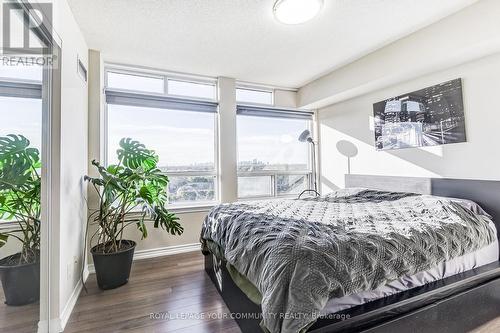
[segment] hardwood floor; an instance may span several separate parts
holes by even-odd
[[[0,332],[19,333],[28,333],[37,331],[39,316],[39,302],[22,306],[8,306],[4,303],[5,299],[0,281]]]
[[[197,252],[144,260],[134,262],[129,283],[117,289],[105,291],[98,289],[93,273],[87,281],[88,294],[82,291],[64,332],[148,332],[161,333],[165,332],[186,333],[199,333],[207,332],[236,333],[240,331],[235,321],[229,318],[222,318],[230,312],[220,297],[215,288],[203,269],[203,256]]]

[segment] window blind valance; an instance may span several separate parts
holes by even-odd
[[[27,83],[8,81],[0,81],[0,96],[7,97],[31,98],[38,99],[42,99],[42,85],[37,83]]]
[[[244,105],[237,105],[237,114],[240,115],[256,116],[263,117],[282,118],[305,119],[311,120],[314,112],[308,111],[300,111],[294,110],[273,108],[256,106]]]
[[[177,110],[216,113],[218,108],[218,103],[209,101],[186,99],[178,98],[167,96],[161,96],[126,92],[110,90],[105,90],[106,99],[106,103],[111,104],[130,106],[145,107]]]

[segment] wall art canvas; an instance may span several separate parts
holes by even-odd
[[[375,145],[377,150],[385,150],[431,146],[462,142],[466,142],[465,122],[461,79],[456,79],[389,99],[374,104],[375,134]]]

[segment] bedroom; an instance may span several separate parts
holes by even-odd
[[[2,1],[0,85],[0,283],[0,332],[260,332],[360,332],[500,332],[500,288],[497,231],[500,224],[500,160],[494,136],[500,126],[495,98],[500,90],[500,2],[493,0],[400,1],[386,0],[139,1],[95,0]]]

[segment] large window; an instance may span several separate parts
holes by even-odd
[[[129,137],[144,143],[148,148],[155,150],[159,157],[159,166],[169,175],[169,203],[175,205],[203,205],[217,200],[216,158],[217,105],[211,92],[216,84],[179,81],[160,76],[156,77],[148,76],[142,78],[137,74],[131,75],[129,80],[126,74],[120,73],[119,86],[113,86],[109,77],[117,74],[108,71],[108,86],[106,91],[107,111],[107,163],[116,162],[116,152],[120,138]],[[195,99],[173,97],[166,93],[159,96],[159,91],[168,83],[170,92],[176,95],[195,97]],[[136,91],[150,89],[149,93]],[[158,82],[153,80],[163,80]],[[130,92],[125,92],[129,88]]]
[[[162,76],[149,76],[143,75],[127,74],[119,72],[113,72],[109,71],[111,72],[107,72],[107,86],[116,89],[128,90],[162,94],[164,93],[165,87],[164,80]]]
[[[237,127],[238,161],[238,198],[250,198],[282,196],[295,196],[308,187],[311,182],[311,153],[309,145],[298,141],[299,134],[306,129],[311,129],[311,117],[310,113],[286,112],[269,109],[258,109],[238,106]]]
[[[10,134],[25,136],[30,142],[31,146],[40,150],[41,148],[42,108],[42,100],[33,98],[5,97],[0,94],[0,116],[2,119],[2,124],[0,128],[0,136],[4,136]]]
[[[0,136],[4,136],[9,134],[22,135],[26,137],[30,142],[31,146],[40,150],[41,146],[42,120],[42,68],[37,66],[30,67],[14,66],[7,66],[0,63],[0,116],[2,120],[0,128]]]

